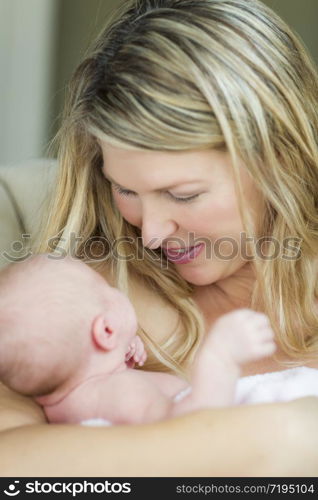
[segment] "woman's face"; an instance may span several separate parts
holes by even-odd
[[[239,212],[229,154],[212,150],[195,150],[184,152],[128,151],[100,142],[104,158],[103,173],[111,183],[114,200],[124,219],[141,230],[143,245],[151,249],[164,248],[179,249],[204,243],[199,254],[185,263],[174,262],[177,270],[184,279],[195,285],[208,285],[233,274],[248,261],[242,252],[252,255],[248,251],[249,246],[242,240],[243,227]],[[241,165],[241,176],[244,195],[254,220],[261,209],[259,201],[260,197],[248,172]]]

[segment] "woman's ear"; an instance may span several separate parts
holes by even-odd
[[[91,335],[92,333],[92,338],[96,346],[100,349],[108,351],[113,350],[117,345],[117,333],[113,327],[111,322],[109,316],[104,314],[100,314],[93,320],[92,324],[92,328]]]

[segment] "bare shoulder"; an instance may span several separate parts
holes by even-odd
[[[33,424],[40,424],[47,423],[45,416],[41,408],[32,398],[23,396],[11,390],[4,385],[0,383],[0,431],[6,430],[10,428]]]
[[[136,312],[140,326],[150,335],[152,339],[159,343],[165,342],[172,334],[176,333],[181,335],[183,326],[180,317],[179,312],[153,288],[143,280],[133,279],[130,285],[131,287],[131,295],[130,299],[132,302]]]

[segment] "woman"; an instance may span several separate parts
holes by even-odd
[[[318,118],[317,114],[318,78],[313,64],[299,39],[278,16],[258,0],[124,0],[73,75],[58,141],[59,177],[48,220],[37,250],[73,253],[86,260],[115,285],[128,294],[138,312],[139,334],[147,345],[149,357],[143,368],[187,375],[200,341],[218,316],[239,307],[247,307],[267,313],[276,334],[278,355],[244,367],[243,376],[267,373],[301,365],[318,368],[317,266]],[[192,476],[313,475],[318,474],[317,398],[305,398],[290,402],[207,410],[152,425],[134,427],[92,428],[47,426],[38,406],[2,387],[2,438],[0,455],[5,474],[26,475]],[[185,256],[176,258],[177,251],[186,252]]]

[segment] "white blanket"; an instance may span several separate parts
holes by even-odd
[[[243,377],[238,380],[235,399],[235,404],[251,404],[289,401],[295,399],[307,396],[318,396],[318,370],[306,367],[297,367],[280,371]]]

